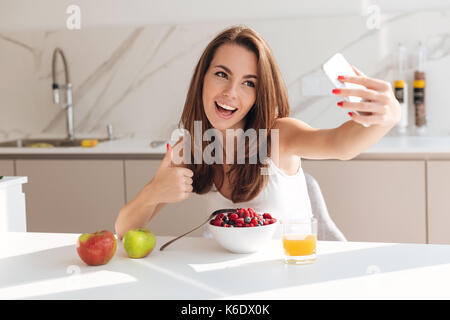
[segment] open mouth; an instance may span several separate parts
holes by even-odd
[[[220,104],[215,101],[216,110],[222,117],[227,118],[231,117],[238,109],[230,106]]]

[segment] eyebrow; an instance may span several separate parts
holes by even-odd
[[[214,67],[218,67],[223,69],[232,75],[233,75],[233,74],[230,69],[225,66],[221,65],[217,65]],[[252,75],[250,74],[243,77],[244,78],[252,78],[257,79],[257,76],[256,75]]]

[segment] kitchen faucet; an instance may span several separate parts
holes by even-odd
[[[69,73],[67,62],[65,56],[61,48],[55,48],[53,53],[52,62],[52,78],[53,100],[55,104],[59,104],[62,108],[66,109],[67,119],[67,128],[68,134],[67,138],[70,140],[74,140],[73,110],[72,95],[72,86],[70,82]],[[65,84],[61,85],[56,82],[56,70],[57,54],[61,56],[64,68],[65,80]],[[65,92],[65,102],[60,104],[59,90],[64,88]]]

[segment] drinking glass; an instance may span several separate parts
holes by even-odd
[[[282,228],[282,239],[284,251],[284,261],[288,264],[307,264],[314,263],[316,259],[317,226],[317,219],[312,218],[310,219],[285,219],[280,221]]]

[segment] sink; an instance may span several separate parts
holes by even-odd
[[[107,138],[85,138],[81,139],[81,138],[71,140],[66,138],[58,139],[34,139],[19,139],[3,142],[0,143],[0,147],[27,147],[40,148],[63,147],[77,147],[81,146],[81,142],[84,140],[93,140],[97,139],[99,143],[110,140]]]

